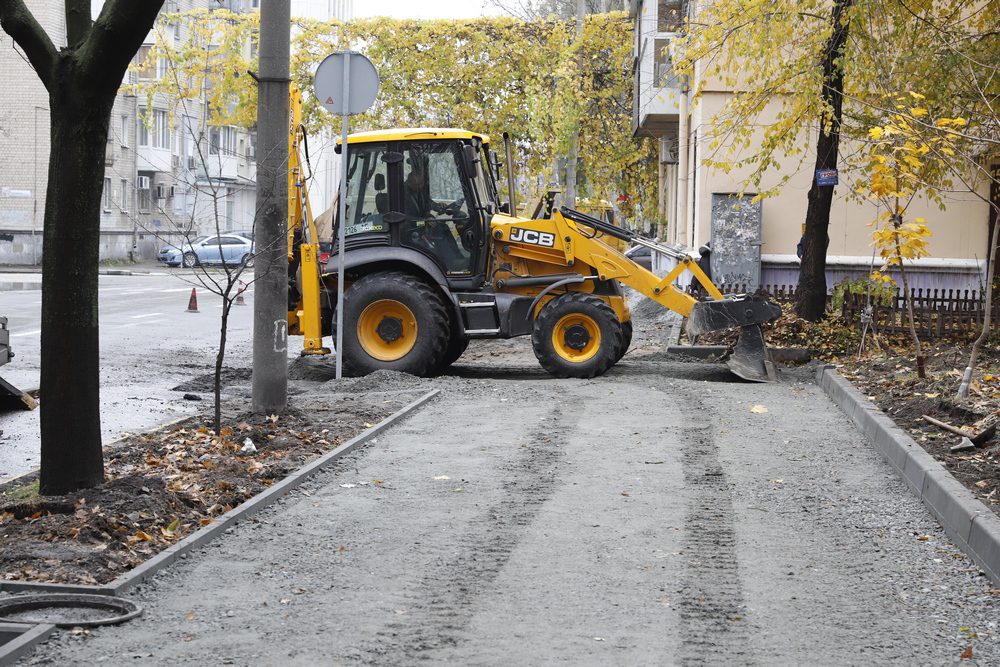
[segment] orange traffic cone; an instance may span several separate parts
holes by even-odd
[[[188,307],[186,312],[195,313],[200,312],[198,308],[197,301],[196,289],[192,288],[190,297]]]
[[[241,280],[239,282],[239,286],[237,294],[235,300],[235,305],[241,306],[246,305],[243,294],[245,289],[245,283]]]

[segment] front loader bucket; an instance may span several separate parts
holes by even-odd
[[[740,327],[741,333],[727,364],[732,372],[743,379],[760,382],[775,381],[776,377],[773,364],[763,338],[760,324],[776,320],[781,314],[781,308],[762,297],[751,295],[740,295],[718,300],[703,301],[695,304],[688,318],[687,331],[691,337],[710,331]]]
[[[31,410],[37,407],[37,403],[31,395],[21,391],[0,377],[0,411],[5,410],[12,410],[16,409]]]
[[[732,372],[745,380],[761,382],[777,381],[776,375],[769,351],[764,342],[762,331],[760,325],[741,326],[741,332],[733,351],[726,363]]]

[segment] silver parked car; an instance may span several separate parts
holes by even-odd
[[[162,247],[158,255],[158,260],[169,266],[192,267],[202,265],[219,265],[224,263],[234,266],[244,264],[249,267],[253,266],[253,240],[242,235],[233,233],[214,236],[199,236],[189,242],[181,242],[175,245],[169,244]]]
[[[624,255],[637,264],[651,271],[651,251],[648,247],[640,245],[635,245],[625,251]]]

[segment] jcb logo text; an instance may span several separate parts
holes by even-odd
[[[513,227],[509,237],[511,241],[548,247],[554,247],[555,241],[555,234]]]

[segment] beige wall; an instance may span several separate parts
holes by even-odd
[[[930,256],[941,259],[983,259],[987,253],[988,235],[988,207],[984,200],[988,194],[988,183],[979,187],[983,200],[969,193],[957,193],[946,197],[947,211],[923,201],[914,202],[908,212],[915,217],[924,217],[933,235],[929,242]],[[815,134],[806,140],[805,155],[786,158],[781,170],[794,173],[778,195],[762,201],[764,254],[794,255],[805,217],[815,158]],[[711,128],[707,120],[719,113],[727,97],[726,93],[707,93],[693,111],[692,131],[697,132],[696,176],[695,197],[692,203],[696,237],[691,245],[696,248],[711,237],[711,197],[713,193],[737,192],[750,170],[734,170],[728,174],[704,166],[703,161],[710,150]],[[829,256],[871,257],[871,229],[868,225],[878,213],[874,204],[848,201],[848,190],[853,180],[850,173],[841,172],[831,215]],[[761,187],[767,188],[778,184],[782,174],[776,171],[765,177]],[[765,124],[775,108],[760,118]],[[841,145],[841,156],[852,149]],[[720,159],[724,153],[716,152]]]

